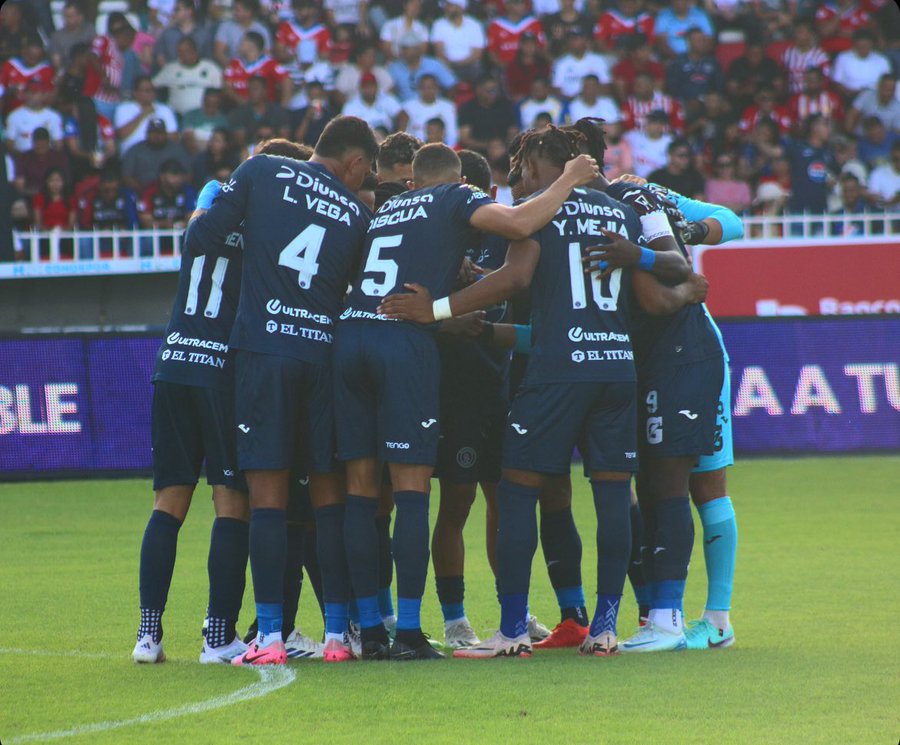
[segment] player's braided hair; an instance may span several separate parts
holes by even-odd
[[[514,169],[530,157],[540,158],[560,167],[580,154],[579,145],[584,136],[580,132],[573,130],[567,131],[551,126],[542,130],[532,130],[524,134],[517,152],[513,158]]]
[[[578,120],[572,125],[562,128],[566,131],[573,131],[581,134],[583,138],[582,143],[583,151],[595,159],[602,173],[605,154],[607,147],[605,140],[604,119],[592,117],[585,117]]]

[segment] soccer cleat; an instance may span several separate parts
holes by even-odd
[[[706,618],[689,622],[685,635],[688,650],[716,649],[730,647],[735,642],[735,636],[733,628],[730,624],[726,630],[720,630]]]
[[[428,638],[422,633],[420,642],[414,645],[410,645],[395,639],[390,648],[389,655],[389,659],[395,662],[445,659],[445,655],[435,649]]]
[[[393,641],[396,635],[397,617],[394,615],[382,618],[383,625],[384,625],[387,632],[390,640]]]
[[[350,621],[348,635],[350,647],[353,654],[357,659],[361,657],[361,650],[362,646],[361,641],[361,632],[360,627],[356,624]]]
[[[646,625],[642,627],[631,637],[619,645],[619,651],[625,653],[668,651],[675,651],[687,649],[687,644],[684,631],[677,632],[665,630],[648,620]]]
[[[363,643],[361,649],[361,659],[365,661],[381,661],[390,659],[390,643],[385,643],[381,641],[374,640]]]
[[[534,615],[529,614],[527,619],[528,625],[528,633],[532,642],[538,642],[543,640],[550,636],[551,632],[547,627],[540,623]]]
[[[157,643],[151,635],[147,634],[138,639],[132,653],[132,658],[135,663],[144,664],[165,663],[166,657],[161,640]]]
[[[449,623],[445,626],[444,647],[455,649],[476,646],[481,643],[467,618],[463,617]]]
[[[323,657],[324,645],[305,635],[295,628],[284,642],[287,655],[289,659],[320,659]]]
[[[204,639],[203,648],[199,660],[201,664],[230,664],[234,658],[242,655],[248,650],[248,646],[236,636],[229,644],[219,647],[210,647]]]
[[[332,639],[327,641],[324,646],[322,655],[324,662],[329,663],[349,662],[355,660],[356,656],[353,651],[349,642],[349,638],[346,634],[344,643],[337,639]]]
[[[231,664],[237,666],[241,666],[252,665],[256,666],[265,665],[282,665],[287,663],[287,655],[284,643],[281,641],[279,633],[279,638],[264,646],[260,646],[258,641],[253,642],[242,655],[238,655],[232,659]]]
[[[534,649],[545,649],[568,648],[579,647],[588,635],[589,628],[578,624],[574,619],[568,618],[559,623],[543,640],[534,643]]]
[[[611,631],[605,631],[596,636],[586,636],[579,649],[581,655],[606,656],[617,656],[619,653],[616,636]]]
[[[518,657],[527,658],[532,656],[532,645],[530,637],[527,633],[513,639],[506,637],[499,630],[495,635],[476,646],[458,649],[453,652],[453,658],[470,659],[485,659],[501,657]]]

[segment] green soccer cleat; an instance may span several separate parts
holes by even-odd
[[[729,647],[735,642],[735,636],[733,628],[730,624],[724,631],[719,629],[707,619],[702,619],[688,622],[685,634],[688,650],[699,650],[725,648]]]

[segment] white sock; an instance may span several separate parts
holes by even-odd
[[[382,617],[382,623],[387,627],[392,625],[396,625],[397,619],[396,615],[389,615],[391,616]]]
[[[335,640],[343,644],[345,643],[344,633],[338,633],[326,632],[325,637],[325,641],[326,645],[329,641]]]
[[[664,609],[650,609],[649,620],[654,626],[670,633],[681,633],[684,627],[683,614],[681,610],[662,608]]]
[[[462,616],[462,617],[455,619],[451,621],[445,621],[445,630],[452,626],[453,626],[461,622],[469,623],[466,616]]]
[[[272,634],[263,634],[262,632],[258,632],[255,642],[259,648],[264,648],[276,642],[282,642],[282,635],[280,631]]]
[[[713,624],[718,630],[723,631],[725,630],[730,626],[729,611],[715,610],[705,610],[703,614],[703,618]]]

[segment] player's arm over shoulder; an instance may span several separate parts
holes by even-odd
[[[187,231],[189,237],[196,232],[193,240],[198,253],[206,253],[218,249],[228,235],[236,230],[244,218],[248,201],[259,166],[260,158],[251,158],[240,165],[221,187],[206,211],[193,215]]]
[[[651,315],[672,315],[686,305],[701,303],[705,300],[708,289],[708,281],[701,275],[692,272],[686,281],[671,287],[665,285],[659,281],[650,273],[643,271],[635,271],[632,276],[632,284],[637,300],[644,311]]]

